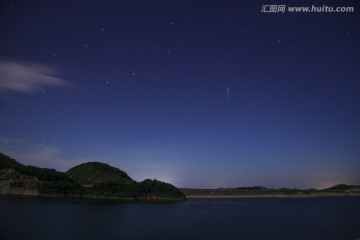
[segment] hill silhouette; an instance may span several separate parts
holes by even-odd
[[[133,180],[124,171],[101,162],[90,162],[78,165],[72,168],[66,173],[60,172],[53,169],[49,169],[30,166],[26,166],[5,155],[0,152],[0,194],[34,195],[47,196],[79,197],[92,198],[131,199],[162,200],[184,200],[185,196],[177,188],[170,184],[155,180],[147,179],[140,183]]]
[[[72,168],[65,173],[77,182],[83,185],[92,185],[108,183],[121,184],[127,184],[135,182],[127,174],[127,173],[117,168],[111,166],[107,164],[99,162],[90,162],[81,164]]]

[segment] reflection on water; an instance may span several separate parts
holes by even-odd
[[[292,199],[253,199],[190,201],[169,203],[86,201],[80,200],[50,199],[19,197],[10,197],[0,196],[0,239],[4,240],[9,239],[198,239],[327,239],[357,239],[360,235],[360,198],[355,197]]]

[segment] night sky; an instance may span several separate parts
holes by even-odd
[[[249,186],[321,188],[339,183],[360,184],[360,7],[357,1],[211,1],[28,1],[1,1],[0,8],[0,151],[23,163],[65,171],[78,164],[89,161],[101,161],[124,170],[138,182],[148,178],[169,182],[178,187],[193,187],[204,188]],[[261,13],[263,4],[289,4],[293,6],[323,5],[356,7],[354,13]]]

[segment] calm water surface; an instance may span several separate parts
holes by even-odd
[[[360,197],[351,197],[294,199],[252,199],[189,201],[173,203],[119,202],[87,201],[82,200],[48,199],[25,197],[10,197],[0,196],[0,240],[15,239],[129,239],[261,239],[325,239],[354,240],[360,237]]]

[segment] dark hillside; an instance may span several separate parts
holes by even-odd
[[[67,175],[74,180],[79,183],[83,185],[109,184],[128,184],[134,182],[127,174],[127,173],[117,168],[111,166],[107,164],[98,162],[88,162],[74,167],[67,171]]]
[[[53,169],[40,168],[32,166],[26,166],[7,156],[0,153],[0,194],[33,195],[47,195],[69,197],[103,198],[122,199],[171,200],[182,200],[186,198],[177,188],[170,184],[154,180],[146,180],[139,183],[131,179],[124,171],[101,162],[92,162],[81,164],[69,170],[67,173],[59,172]]]
[[[28,186],[33,186],[31,190],[39,192],[40,194],[57,195],[66,195],[71,194],[77,192],[80,187],[80,185],[74,181],[64,173],[53,170],[55,169],[40,168],[32,166],[26,166],[17,162],[17,161],[1,153],[0,154],[0,170],[2,170],[2,181],[8,182],[12,188],[16,188],[17,190],[21,190],[23,188],[29,188]],[[13,174],[9,174],[9,170],[11,170]]]

